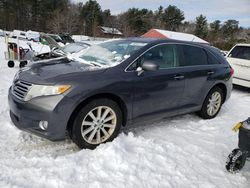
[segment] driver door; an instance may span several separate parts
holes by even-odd
[[[157,118],[175,115],[178,114],[178,109],[180,106],[180,102],[184,91],[185,83],[185,79],[179,67],[179,63],[178,52],[176,45],[172,44],[163,44],[153,48],[148,51],[143,55],[131,66],[130,70],[136,70],[137,68],[142,66],[145,61],[149,61],[159,65],[159,70],[153,71],[144,71],[144,73],[140,75],[135,71],[133,73],[133,91],[133,119],[139,119],[143,118],[146,119],[154,117]]]

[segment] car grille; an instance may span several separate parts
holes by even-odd
[[[32,85],[33,84],[24,81],[18,80],[17,81],[16,80],[12,86],[12,91],[13,95],[17,97],[18,99],[23,100],[24,100],[28,92]]]

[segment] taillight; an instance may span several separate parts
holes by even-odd
[[[234,70],[231,66],[230,68],[230,76],[233,76],[234,72]]]

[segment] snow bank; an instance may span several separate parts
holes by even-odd
[[[37,188],[50,187],[147,187],[170,187],[174,188],[178,187],[185,188],[199,187],[204,188],[231,188],[250,188],[250,163],[247,163],[243,170],[237,174],[229,174],[224,168],[227,155],[237,146],[237,134],[230,131],[233,124],[249,116],[250,100],[249,90],[235,89],[230,100],[224,106],[218,117],[212,120],[203,120],[195,115],[191,114],[167,119],[164,121],[137,127],[133,126],[125,129],[112,143],[103,144],[93,151],[89,150],[80,150],[69,140],[54,143],[20,131],[14,127],[10,120],[8,113],[7,93],[15,73],[18,69],[10,69],[5,66],[0,66],[0,151],[0,187],[33,187]]]

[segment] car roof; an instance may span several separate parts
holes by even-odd
[[[193,45],[197,45],[203,47],[208,47],[211,45],[202,43],[195,42],[178,40],[168,39],[161,39],[153,38],[137,37],[133,37],[129,38],[121,39],[122,40],[127,40],[137,42],[142,42],[155,44],[166,43],[170,43],[174,42],[175,43],[179,43]]]
[[[179,44],[183,44],[193,46],[197,46],[210,51],[211,52],[215,55],[219,57],[223,62],[224,60],[224,56],[223,59],[221,57],[222,55],[219,49],[216,48],[211,46],[212,45],[202,43],[194,42],[185,41],[169,39],[156,39],[148,38],[139,37],[135,38],[128,38],[123,40],[128,40],[138,42],[143,42],[148,43],[147,45],[148,47],[153,46],[159,44],[170,43]]]
[[[137,42],[141,42],[150,43],[158,40],[160,39],[152,38],[138,37],[128,37],[130,38],[125,38],[122,40],[127,40]]]
[[[244,43],[240,43],[235,45],[236,46],[248,46],[249,48],[250,44]]]

